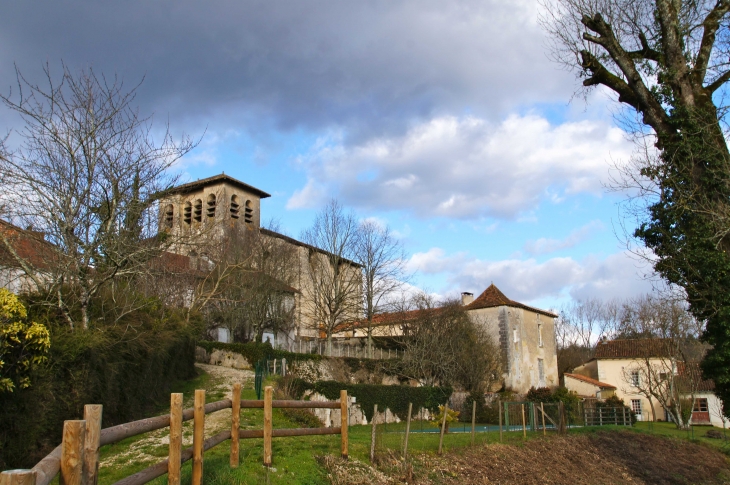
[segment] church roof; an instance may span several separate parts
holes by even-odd
[[[468,310],[472,310],[503,306],[507,306],[524,309],[551,317],[557,319],[558,315],[552,312],[529,306],[512,300],[507,297],[492,283],[484,292],[465,308]]]
[[[227,183],[254,194],[262,198],[266,198],[270,197],[270,194],[236,179],[225,174],[218,174],[220,175],[213,176],[177,186],[169,190],[168,193],[172,194],[193,192],[208,186],[220,183]]]

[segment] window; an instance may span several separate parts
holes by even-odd
[[[538,327],[537,325],[538,331],[538,345],[539,347],[543,347],[543,342],[542,327],[542,323],[538,322]]]
[[[253,210],[252,205],[250,200],[247,200],[245,204],[245,222],[249,224],[253,223]]]
[[[189,201],[187,201],[184,206],[183,222],[184,221],[187,225],[191,224],[192,220],[192,203]]]
[[[545,387],[545,379],[544,360],[542,359],[538,359],[538,371],[539,387]]]
[[[194,204],[194,208],[193,212],[194,218],[195,221],[200,222],[202,221],[202,201],[201,199],[197,199]]]
[[[695,401],[694,405],[693,412],[708,412],[709,409],[708,404],[708,400],[705,398],[696,398]]]
[[[518,332],[517,328],[514,328],[513,331],[513,339],[514,343],[520,342],[519,341]]]
[[[237,195],[232,195],[231,197],[230,206],[230,210],[231,218],[236,219],[240,218],[239,217],[239,213],[240,209],[239,199]]]
[[[215,194],[209,194],[207,200],[207,208],[206,213],[207,217],[211,218],[215,216],[216,208],[216,198]]]
[[[631,381],[631,385],[635,387],[639,387],[640,385],[640,375],[639,371],[636,370],[631,372],[630,377]]]
[[[172,228],[173,226],[174,214],[174,207],[172,204],[168,204],[165,208],[164,217],[164,226],[167,228]]]
[[[642,415],[641,400],[639,399],[632,399],[631,402],[631,408],[635,415],[640,416]]]

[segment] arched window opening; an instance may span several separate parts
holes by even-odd
[[[165,208],[164,215],[164,226],[167,228],[172,228],[173,226],[174,214],[174,206],[171,204],[167,204]]]
[[[216,198],[215,194],[209,194],[207,200],[207,212],[206,210],[207,217],[211,218],[215,216],[216,208]]]
[[[236,219],[240,218],[239,217],[239,213],[240,209],[239,199],[237,195],[232,195],[231,197],[230,208],[231,218]]]
[[[250,200],[247,200],[245,204],[245,222],[250,224],[253,223],[253,210],[252,205]]]
[[[194,209],[193,213],[194,215],[194,219],[197,223],[202,221],[202,201],[201,199],[197,199],[194,204]]]
[[[184,210],[183,219],[184,223],[190,225],[192,221],[192,203],[189,201],[187,201],[184,206]]]

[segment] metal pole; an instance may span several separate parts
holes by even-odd
[[[502,421],[502,417],[501,400],[498,400],[498,405],[499,425],[499,434],[500,442],[504,441],[503,440]]]

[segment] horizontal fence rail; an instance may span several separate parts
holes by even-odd
[[[632,426],[631,413],[627,407],[600,407],[590,408],[586,407],[584,410],[584,421],[586,426],[598,426],[611,425]]]
[[[0,473],[0,485],[47,485],[60,473],[63,485],[88,485],[97,483],[99,448],[134,436],[169,427],[170,431],[169,458],[119,481],[114,485],[141,485],[167,473],[169,485],[180,485],[180,465],[193,459],[193,485],[200,485],[202,478],[202,458],[203,452],[231,439],[231,468],[239,465],[239,439],[264,438],[264,466],[272,466],[271,438],[319,435],[341,435],[341,448],[343,459],[348,457],[348,422],[349,410],[347,392],[341,391],[339,402],[317,401],[272,400],[273,387],[267,386],[263,400],[226,399],[204,405],[205,391],[197,390],[195,396],[195,407],[182,410],[182,394],[171,394],[171,413],[101,429],[102,405],[85,405],[84,420],[72,420],[64,422],[63,442],[29,470],[10,470]],[[328,428],[272,429],[272,409],[341,409],[341,426]],[[229,408],[233,410],[230,429],[203,440],[205,415]],[[264,409],[264,429],[256,430],[239,430],[239,409]],[[194,423],[193,447],[181,450],[182,423],[191,419]],[[240,397],[241,384],[234,384],[231,396]]]

